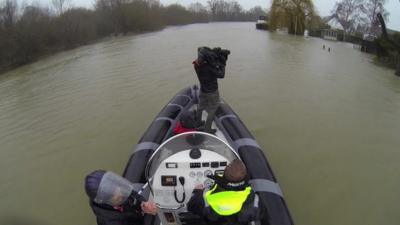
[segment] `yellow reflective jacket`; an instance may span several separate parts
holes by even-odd
[[[239,212],[241,209],[243,204],[246,200],[251,191],[251,187],[246,187],[246,189],[242,191],[225,191],[214,193],[213,193],[217,187],[217,185],[213,185],[215,186],[210,190],[205,193],[205,200],[210,206],[218,215],[225,216],[229,216]]]

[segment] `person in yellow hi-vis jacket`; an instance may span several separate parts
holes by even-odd
[[[261,213],[263,214],[258,195],[253,192],[247,181],[247,173],[245,165],[241,160],[235,159],[225,168],[223,176],[216,175],[208,176],[216,182],[210,189],[204,189],[202,185],[196,186],[190,199],[187,206],[189,211],[204,218],[208,224],[223,225],[235,225],[260,224]]]

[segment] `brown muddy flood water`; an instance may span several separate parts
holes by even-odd
[[[157,32],[134,36],[116,38],[55,55],[0,76],[0,225],[50,225],[95,224],[83,187],[83,177],[94,169],[104,169],[122,173],[134,145],[159,111],[178,90],[197,82],[191,63],[196,55],[196,47],[204,45],[225,47],[232,51],[228,64],[226,78],[220,82],[220,93],[239,115],[264,149],[283,190],[296,225],[394,225],[399,223],[400,177],[400,79],[393,75],[394,71],[373,65],[372,56],[361,53],[348,44],[254,30],[254,23],[215,23],[173,27]],[[331,53],[322,50],[323,43],[332,48]]]

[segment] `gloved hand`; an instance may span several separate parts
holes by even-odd
[[[142,202],[141,204],[141,208],[143,212],[147,214],[156,215],[158,211],[158,209],[155,203],[150,201],[148,202]]]

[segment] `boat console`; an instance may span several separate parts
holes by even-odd
[[[174,136],[165,142],[154,152],[149,161],[146,168],[146,175],[152,195],[153,200],[159,209],[158,215],[162,224],[166,225],[179,224],[187,224],[189,219],[193,225],[193,217],[187,211],[186,205],[190,198],[193,190],[197,186],[202,186],[209,189],[215,182],[206,176],[216,174],[222,175],[226,166],[233,160],[239,157],[233,149],[223,140],[211,134],[200,132],[188,132]]]

